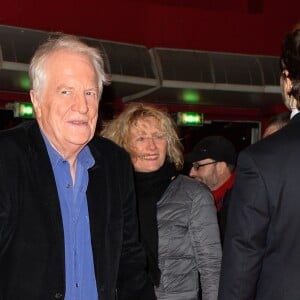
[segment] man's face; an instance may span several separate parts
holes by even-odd
[[[97,122],[99,101],[99,90],[96,73],[91,63],[84,55],[64,50],[60,50],[50,55],[45,64],[46,74],[46,78],[40,93],[37,91],[31,91],[31,98],[34,105],[37,119],[42,130],[56,150],[62,154],[78,152],[90,141],[94,134]]]
[[[212,191],[216,189],[220,186],[218,170],[218,162],[217,162],[212,159],[208,158],[209,159],[205,159],[195,162],[193,166],[190,171],[189,176],[197,180],[206,184],[210,189]]]
[[[167,150],[167,139],[165,133],[161,132],[160,123],[156,118],[152,117],[145,117],[138,120],[135,125],[130,128],[129,139],[130,150],[132,162],[136,171],[143,172],[150,172],[158,170],[164,163],[166,158]]]

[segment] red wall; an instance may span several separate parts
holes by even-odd
[[[11,0],[2,2],[0,13],[0,24],[11,25],[51,31],[60,31],[103,39],[140,44],[150,47],[164,47],[194,49],[238,53],[274,55],[279,55],[281,41],[285,33],[289,30],[299,21],[300,0],[291,0],[283,2],[268,0],[212,0],[208,1],[190,0],[102,0],[70,1],[52,0],[47,2],[35,0]]]
[[[102,39],[139,44],[150,47],[162,47],[224,52],[267,55],[279,55],[281,42],[286,32],[292,29],[300,20],[300,0],[292,0],[282,2],[271,0],[211,0],[207,1],[193,0],[88,0],[84,1],[74,0],[53,0],[49,1],[29,0],[10,0],[1,2],[0,17],[0,24],[30,28],[49,31],[57,31]],[[238,112],[234,109],[226,111],[226,116],[234,118],[238,117],[263,120],[276,112],[284,110],[282,105],[269,112],[262,112],[255,110],[245,111],[241,108]],[[214,109],[207,112],[213,118],[218,118],[218,111]],[[223,118],[225,110],[221,110]],[[10,96],[5,95],[5,100]],[[16,96],[12,95],[12,99]]]

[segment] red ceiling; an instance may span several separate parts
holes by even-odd
[[[272,0],[145,0],[88,0],[84,1],[74,0],[53,0],[49,1],[29,0],[10,0],[1,2],[0,17],[0,24],[16,26],[49,31],[58,31],[101,39],[145,45],[147,48],[160,47],[190,49],[210,51],[266,55],[279,55],[281,42],[286,32],[292,29],[299,22],[300,0],[288,0],[283,3]],[[257,111],[252,112],[247,111],[246,116],[260,118]],[[244,113],[232,111],[232,113],[240,116]],[[17,95],[8,94],[13,98]]]
[[[67,1],[55,0],[47,1],[29,0],[25,1],[17,0],[11,0],[2,2],[0,13],[0,24],[17,26],[50,31],[58,31],[109,40],[140,44],[150,47],[164,47],[251,54],[279,55],[281,42],[284,34],[294,26],[299,20],[300,0],[289,0],[284,3],[271,0],[145,0],[105,0]]]

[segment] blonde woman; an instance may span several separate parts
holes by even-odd
[[[144,104],[136,103],[130,105],[116,118],[106,125],[101,134],[117,143],[129,152],[135,172],[137,203],[140,231],[140,239],[146,252],[148,264],[148,273],[155,287],[157,299],[182,300],[198,300],[199,286],[199,274],[201,284],[203,300],[210,300],[217,299],[221,254],[220,240],[215,206],[212,195],[205,185],[186,176],[177,174],[183,164],[182,146],[178,137],[175,124],[169,115],[156,107]]]

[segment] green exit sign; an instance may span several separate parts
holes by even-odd
[[[35,118],[34,110],[33,107],[32,103],[28,102],[13,102],[15,103],[10,103],[10,106],[13,108],[14,112],[14,117],[27,118]]]
[[[25,118],[32,118],[34,117],[34,113],[33,106],[31,103],[20,103],[19,110],[19,116]]]
[[[203,126],[203,122],[204,116],[203,118],[203,113],[191,112],[178,112],[177,115],[177,125],[182,126]]]

